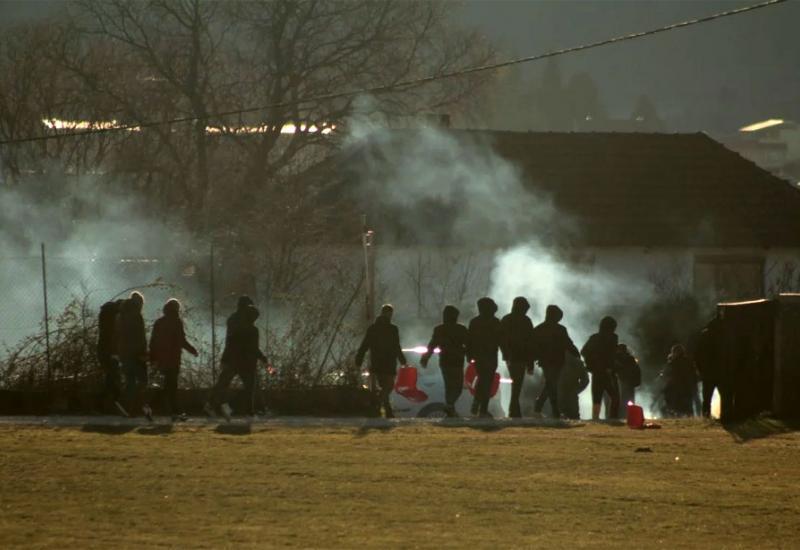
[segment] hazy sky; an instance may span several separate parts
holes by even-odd
[[[662,116],[681,120],[682,129],[691,129],[692,119],[709,119],[709,111],[717,110],[721,95],[727,96],[725,125],[736,128],[754,118],[771,116],[800,117],[800,1],[791,1],[780,5],[638,40],[560,57],[561,69],[567,76],[574,71],[588,71],[597,82],[606,105],[617,116],[628,115],[638,94],[646,93],[653,99]],[[462,15],[465,22],[481,29],[489,39],[510,55],[529,55],[647,29],[756,3],[762,0],[706,1],[702,0],[680,1],[647,0],[497,1],[467,1]],[[529,73],[541,70],[545,62],[535,62],[525,68]]]
[[[774,116],[800,120],[800,2],[796,0],[773,7],[639,40],[561,57],[560,62],[565,76],[577,71],[588,71],[597,82],[607,108],[616,116],[628,116],[637,96],[643,93],[649,95],[673,129],[694,130],[713,124],[734,128],[756,119]],[[759,2],[755,0],[710,1],[706,0],[535,0],[468,0],[462,7],[452,4],[461,23],[480,29],[501,51],[501,57],[528,55],[646,29]],[[59,7],[59,1],[0,0],[0,22],[8,24],[46,15]],[[525,74],[535,75],[545,63],[539,62],[525,67]]]

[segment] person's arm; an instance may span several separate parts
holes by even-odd
[[[566,351],[574,356],[580,358],[581,354],[570,337],[566,328],[562,326],[562,336],[564,347]]]
[[[466,347],[466,355],[468,362],[474,361],[475,345],[475,338],[473,321],[471,321],[468,328],[467,332]]]
[[[156,350],[159,344],[160,323],[156,321],[153,326],[149,345],[149,358],[150,362],[155,363],[157,359],[156,354]]]
[[[365,355],[367,351],[370,347],[372,338],[372,325],[367,330],[357,351],[355,359],[355,363],[357,367],[361,367]]]
[[[260,335],[258,329],[254,326],[249,328],[248,339],[248,345],[247,349],[248,355],[262,361],[266,362],[267,360],[266,356],[260,351]]]
[[[438,326],[434,330],[430,340],[427,347],[427,351],[421,356],[420,362],[423,367],[427,367],[427,365],[434,352],[435,348],[440,345],[439,344],[440,339],[439,335]]]
[[[499,345],[502,359],[507,362],[511,357],[510,348],[510,339],[512,321],[508,316],[501,318],[499,325]]]
[[[198,356],[198,352],[196,348],[189,343],[186,338],[184,326],[182,320],[180,323],[180,334],[182,345],[183,350],[184,349],[194,356]],[[151,342],[151,349],[152,347],[152,340]]]
[[[403,352],[400,344],[399,335],[399,330],[394,326],[395,344],[395,351],[397,355],[397,359],[401,362],[399,363],[404,366],[408,364],[405,356]]]

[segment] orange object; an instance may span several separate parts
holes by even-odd
[[[643,407],[630,403],[627,406],[627,424],[629,428],[634,429],[644,429],[644,418]]]

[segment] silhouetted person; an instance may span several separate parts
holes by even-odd
[[[546,309],[545,320],[534,329],[534,342],[537,358],[544,374],[545,384],[536,401],[534,411],[540,414],[543,409],[545,401],[549,399],[553,416],[557,418],[562,413],[558,399],[558,390],[561,373],[567,353],[579,358],[579,352],[569,336],[567,330],[560,322],[563,317],[563,311],[556,305],[549,305]]]
[[[508,416],[514,418],[522,417],[519,399],[526,371],[533,372],[534,358],[534,328],[531,320],[526,314],[530,307],[529,303],[525,297],[517,297],[513,300],[511,312],[503,317],[500,323],[500,346],[503,358],[507,365],[512,381],[512,388]]]
[[[641,384],[641,372],[638,361],[627,346],[621,343],[617,347],[615,362],[615,372],[619,383],[620,399],[621,406],[619,412],[620,418],[625,416],[625,408],[629,402],[636,403],[636,393],[635,389]]]
[[[477,300],[479,314],[470,321],[468,332],[467,357],[470,361],[474,361],[477,373],[477,380],[475,396],[478,406],[478,414],[483,417],[490,417],[488,410],[492,383],[498,364],[498,353],[500,342],[500,321],[495,315],[498,306],[491,298],[485,297]]]
[[[439,364],[443,379],[445,391],[446,412],[449,417],[457,417],[455,405],[463,390],[464,369],[467,341],[467,328],[458,322],[459,311],[455,306],[449,305],[443,309],[443,323],[435,327],[427,348],[427,352],[421,357],[421,366],[426,367],[435,349],[439,347]]]
[[[97,353],[98,361],[104,375],[104,396],[109,399],[120,413],[124,416],[128,416],[127,412],[120,402],[121,391],[120,386],[120,363],[118,356],[116,341],[116,324],[121,306],[122,300],[107,302],[101,306],[98,318],[98,334]]]
[[[174,419],[186,420],[185,413],[176,414],[176,398],[182,351],[185,350],[197,357],[198,352],[186,339],[183,322],[180,316],[180,302],[175,299],[169,299],[163,307],[163,316],[156,320],[152,329],[150,341],[150,360],[162,373],[164,377],[164,387],[163,392],[165,411]]]
[[[580,419],[579,400],[579,396],[586,388],[590,382],[589,374],[579,356],[570,353],[565,355],[564,363],[558,381],[558,404],[560,412],[563,416],[572,419]]]
[[[148,376],[147,363],[148,353],[145,327],[142,312],[144,301],[143,295],[135,291],[121,304],[116,326],[116,338],[117,350],[126,380],[126,391],[129,402],[129,411],[135,411],[140,405],[142,411],[148,420],[152,421],[152,411],[149,405],[143,400],[148,384]]]
[[[698,339],[695,354],[696,366],[702,382],[702,416],[711,417],[711,402],[715,388],[719,392],[721,400],[726,400],[728,392],[723,380],[720,345],[722,324],[722,320],[715,316],[701,332]]]
[[[254,411],[254,393],[258,360],[266,362],[267,358],[260,349],[260,335],[255,323],[259,316],[259,310],[242,297],[235,313],[230,317],[226,335],[226,345],[220,374],[213,389],[210,403],[206,403],[206,412],[212,415],[215,407],[219,405],[224,417],[230,421],[232,410],[228,403],[222,401],[223,394],[227,391],[233,378],[238,376],[242,382],[246,406],[245,414],[252,415]]]
[[[667,366],[661,374],[664,382],[663,390],[667,413],[671,416],[694,416],[693,406],[697,385],[696,371],[693,363],[682,344],[675,344],[672,348],[668,357]]]
[[[599,419],[603,395],[607,394],[611,401],[610,410],[606,411],[606,418],[618,418],[620,396],[616,378],[614,374],[614,366],[618,341],[618,337],[615,332],[617,325],[616,321],[610,316],[606,316],[601,320],[598,333],[593,334],[582,348],[581,353],[592,376],[591,385],[593,407],[592,408],[592,419]]]
[[[369,326],[356,354],[355,361],[356,366],[360,368],[368,351],[370,355],[369,373],[377,385],[379,396],[386,418],[393,418],[394,414],[391,406],[390,397],[395,381],[398,360],[402,366],[408,364],[401,348],[398,328],[391,323],[394,309],[389,303],[382,306],[380,314],[373,324]]]

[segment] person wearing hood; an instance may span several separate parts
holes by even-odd
[[[463,390],[464,366],[467,342],[467,328],[458,322],[459,311],[455,306],[447,305],[443,311],[443,323],[435,327],[426,352],[421,358],[421,366],[426,367],[435,349],[439,348],[439,364],[443,379],[445,390],[446,413],[448,417],[457,417],[455,405]]]
[[[558,383],[558,405],[560,413],[565,417],[577,421],[580,417],[579,396],[588,386],[590,382],[590,376],[579,355],[565,354],[565,359],[561,371]]]
[[[553,417],[558,418],[562,412],[559,405],[559,383],[567,352],[574,357],[579,357],[579,352],[569,336],[566,328],[559,323],[563,317],[563,312],[557,305],[550,305],[546,308],[545,321],[534,329],[534,341],[538,362],[544,374],[545,384],[535,403],[534,411],[538,414],[542,412],[545,402],[549,400]],[[576,381],[580,387],[580,375]],[[584,390],[585,386],[577,392]]]
[[[674,344],[671,349],[666,367],[660,375],[664,382],[663,392],[667,415],[681,417],[694,415],[693,399],[697,389],[697,378],[694,364],[681,344]]]
[[[697,342],[695,353],[695,361],[702,383],[702,414],[706,417],[711,417],[711,403],[715,388],[719,392],[721,401],[728,402],[728,391],[723,382],[725,378],[722,374],[722,362],[720,356],[720,345],[722,326],[722,319],[716,315],[700,333]]]
[[[175,299],[169,299],[163,307],[163,316],[156,320],[152,329],[150,341],[150,362],[163,373],[164,379],[164,385],[163,394],[165,410],[172,416],[173,420],[186,420],[185,413],[176,414],[176,398],[182,351],[185,350],[194,356],[198,355],[197,351],[186,339],[183,321],[180,315],[180,302]]]
[[[606,410],[606,417],[616,419],[618,415],[620,396],[616,378],[614,374],[615,360],[617,351],[618,337],[616,333],[617,322],[613,317],[607,316],[600,321],[599,331],[591,336],[580,351],[586,362],[587,367],[591,374],[592,408],[592,420],[598,420],[604,393],[610,397],[610,410]]]
[[[356,366],[360,369],[367,351],[370,355],[369,373],[377,385],[379,396],[386,418],[394,418],[390,400],[391,392],[394,386],[398,360],[402,366],[408,365],[401,348],[398,327],[391,323],[394,309],[392,305],[386,304],[382,306],[380,314],[373,324],[369,326],[357,351],[355,359]]]
[[[228,331],[226,335],[226,347],[223,356],[222,370],[212,391],[211,401],[206,404],[206,412],[212,415],[216,405],[221,403],[220,408],[226,420],[230,421],[232,409],[227,402],[222,402],[223,395],[227,390],[234,377],[238,376],[241,380],[243,385],[246,403],[246,414],[250,415],[254,414],[254,395],[256,376],[256,372],[258,361],[266,362],[267,358],[260,349],[260,335],[255,323],[260,314],[256,307],[241,299],[236,313],[232,315],[233,323],[229,317]]]
[[[106,398],[111,400],[118,411],[124,416],[129,416],[120,401],[121,392],[120,385],[120,362],[117,355],[116,336],[116,323],[123,300],[108,301],[101,306],[98,318],[98,333],[97,354],[98,362],[103,372],[104,378],[104,394]]]
[[[508,416],[512,418],[518,418],[522,416],[519,400],[526,371],[533,373],[534,357],[534,330],[533,323],[527,315],[530,305],[525,297],[517,297],[513,300],[511,312],[503,317],[500,323],[500,347],[503,358],[507,365],[512,381],[512,388]]]
[[[152,408],[143,400],[148,383],[148,374],[147,363],[148,353],[145,327],[142,313],[144,302],[144,296],[138,292],[134,291],[127,300],[122,302],[116,324],[115,330],[117,351],[126,381],[126,392],[129,403],[129,411],[136,410],[141,402],[141,409],[146,418],[152,422]]]
[[[629,402],[636,403],[636,389],[641,383],[641,370],[638,361],[626,344],[618,343],[615,361],[615,373],[618,379],[620,395],[620,404],[619,417],[625,417],[625,407]]]
[[[478,376],[475,395],[478,407],[478,414],[482,417],[491,417],[488,410],[492,383],[498,364],[498,353],[500,345],[501,333],[500,321],[495,315],[498,308],[495,302],[491,298],[485,297],[477,300],[479,314],[470,321],[468,330],[467,357],[469,361],[474,362]]]

